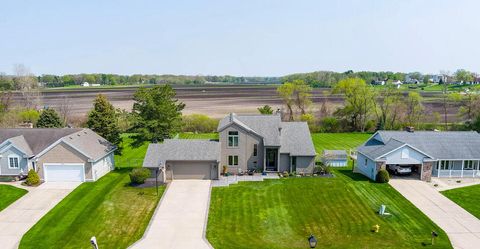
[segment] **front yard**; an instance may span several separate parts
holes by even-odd
[[[441,192],[441,193],[473,215],[480,219],[480,185],[475,185],[471,186],[465,187],[444,191]]]
[[[131,169],[123,169],[109,173],[96,182],[83,183],[56,206],[25,234],[20,243],[20,248],[91,248],[90,237],[96,236],[100,248],[125,248],[141,238],[164,190],[164,186],[160,188],[160,196],[157,196],[155,188],[137,188],[129,186],[129,178],[128,173]]]
[[[421,248],[423,243],[430,244],[430,231],[439,231],[439,236],[434,246],[428,248],[452,248],[445,233],[389,185],[373,183],[358,174],[351,173],[351,169],[336,169],[334,178],[292,178],[259,182],[244,182],[228,187],[213,188],[212,192],[207,234],[207,238],[215,248],[308,248],[307,237],[312,233],[317,237],[320,248]],[[387,211],[393,215],[381,218],[376,212],[381,204],[387,205]],[[377,224],[381,227],[379,233],[371,233],[371,227]]]
[[[27,190],[18,188],[8,185],[2,185],[4,184],[0,185],[0,211],[1,211],[20,198],[28,192]]]

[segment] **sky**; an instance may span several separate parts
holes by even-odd
[[[470,0],[293,0],[289,1],[273,0],[202,0],[147,1],[143,0],[114,0],[50,1],[0,0],[0,71],[11,75],[15,64],[23,64],[36,74],[102,73],[133,74],[235,75],[242,76],[280,76],[292,73],[328,70],[341,72],[353,70],[437,73],[441,70],[453,71],[460,68],[480,73],[480,1]]]

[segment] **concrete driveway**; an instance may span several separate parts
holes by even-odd
[[[129,248],[142,249],[160,248],[163,249],[205,249],[212,248],[205,238],[204,238],[208,213],[210,194],[211,180],[174,180],[169,185],[165,193],[152,218],[143,238]]]
[[[396,178],[389,181],[391,185],[425,214],[434,222],[446,232],[454,248],[461,249],[476,249],[480,247],[480,220],[475,217],[459,206],[444,196],[427,183],[417,180]]]
[[[1,248],[10,249],[18,248],[19,243],[23,235],[49,211],[75,188],[81,183],[77,183],[70,182],[68,183],[44,183],[38,187],[32,187],[26,188],[29,192],[2,211],[0,213],[0,240]]]

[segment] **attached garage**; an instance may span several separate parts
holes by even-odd
[[[85,171],[84,164],[75,164],[53,163],[51,164],[44,164],[44,172],[45,182],[85,182]]]
[[[206,180],[211,179],[215,179],[218,177],[215,173],[217,170],[217,162],[191,161],[177,161],[175,162],[167,162],[167,172],[166,172],[168,180],[193,179]]]

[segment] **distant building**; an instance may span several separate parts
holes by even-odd
[[[405,78],[405,84],[419,84],[420,82],[420,80],[416,78],[414,78],[410,75],[406,75]]]
[[[82,85],[84,87],[88,87],[91,85],[87,82],[83,82]]]
[[[99,84],[90,84],[90,86],[95,87],[102,86]]]
[[[381,86],[385,85],[386,81],[385,83],[385,80],[372,80],[371,83],[371,85],[383,85]]]
[[[449,76],[440,74],[438,75],[432,75],[429,80],[430,82],[437,83],[441,83],[446,82],[448,81],[448,77]]]

